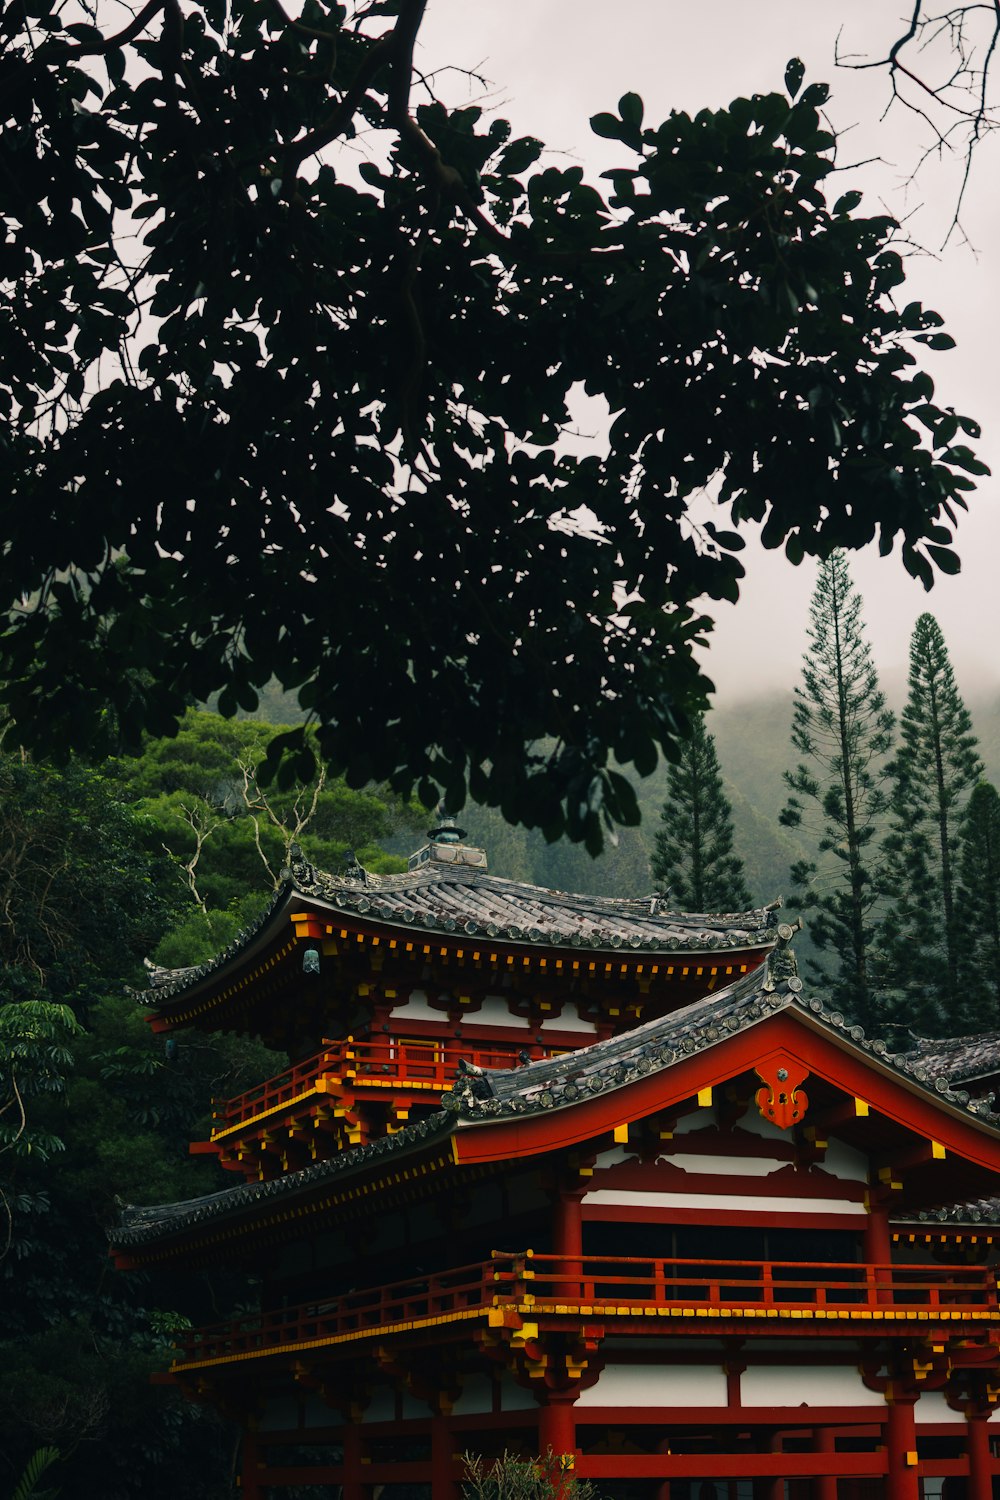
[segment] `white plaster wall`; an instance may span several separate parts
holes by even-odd
[[[868,1389],[856,1368],[843,1366],[751,1366],[741,1375],[741,1397],[743,1406],[782,1407],[851,1405],[884,1408],[884,1399],[879,1393]]]
[[[462,1012],[461,1023],[464,1029],[476,1026],[502,1026],[525,1029],[531,1029],[531,1019],[512,1014],[505,999],[499,996],[488,995],[484,998],[481,1008],[474,1012]]]
[[[658,1162],[666,1162],[685,1171],[716,1175],[726,1175],[743,1177],[767,1175],[789,1165],[787,1160],[768,1157],[740,1157],[709,1154],[677,1153],[669,1155],[665,1154],[657,1158]]]
[[[915,1421],[919,1424],[944,1423],[965,1424],[964,1414],[949,1407],[942,1391],[930,1391],[921,1395],[915,1406]]]
[[[387,1387],[382,1387],[373,1392],[372,1397],[368,1405],[364,1410],[362,1419],[365,1424],[370,1423],[396,1420],[395,1393]]]
[[[488,1376],[477,1375],[469,1377],[464,1381],[460,1395],[453,1408],[453,1415],[460,1416],[492,1412],[492,1382]]]
[[[601,1373],[596,1384],[582,1392],[575,1404],[576,1408],[601,1406],[641,1408],[645,1406],[726,1408],[726,1376],[720,1367],[703,1365],[668,1366],[617,1364],[608,1364]]]
[[[299,1421],[299,1403],[295,1398],[286,1396],[273,1398],[267,1402],[260,1426],[260,1431],[286,1431],[298,1429]]]
[[[866,1182],[868,1177],[868,1158],[862,1153],[837,1140],[830,1140],[823,1162],[823,1167],[830,1173],[844,1180]]]
[[[513,1411],[536,1410],[538,1403],[531,1392],[515,1384],[512,1380],[506,1379],[502,1385],[501,1394],[501,1409],[505,1412]]]
[[[740,1119],[738,1129],[765,1139],[789,1141],[789,1133],[761,1115],[752,1101],[745,1113]]]
[[[847,1200],[805,1197],[791,1197],[671,1192],[632,1191],[611,1189],[595,1189],[586,1194],[584,1200],[588,1205],[629,1206],[656,1208],[766,1212],[775,1215],[778,1219],[803,1214],[833,1214],[865,1217],[864,1204]]]
[[[397,1020],[402,1019],[409,1020],[434,1021],[440,1024],[445,1017],[441,1011],[431,1007],[424,991],[415,988],[410,994],[407,1001],[403,1004],[395,1007],[390,1011],[390,1020]]]
[[[340,1418],[341,1414],[329,1406],[317,1395],[310,1395],[304,1403],[303,1424],[305,1428],[322,1428],[336,1425]]]
[[[595,1158],[594,1169],[603,1169],[622,1164],[628,1161],[636,1161],[638,1153],[629,1149],[626,1145],[618,1143],[612,1148],[601,1153]]]
[[[558,1017],[548,1017],[543,1021],[541,1029],[543,1034],[547,1031],[569,1031],[592,1035],[597,1033],[597,1026],[593,1021],[582,1018],[575,1002],[569,1001],[563,1005],[561,1013]]]
[[[697,1130],[706,1129],[717,1125],[717,1113],[714,1106],[700,1107],[693,1110],[678,1121],[673,1132],[675,1136],[686,1134]]]

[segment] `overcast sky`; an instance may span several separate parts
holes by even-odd
[[[426,71],[449,64],[479,67],[493,83],[492,105],[513,124],[516,134],[534,134],[596,175],[616,160],[615,146],[590,134],[588,116],[614,107],[621,94],[631,89],[643,95],[647,122],[656,123],[675,108],[719,107],[738,95],[780,88],[787,59],[801,56],[808,80],[830,82],[829,120],[841,135],[841,164],[882,156],[883,164],[845,172],[837,188],[862,187],[869,211],[892,211],[930,253],[910,258],[907,293],[940,311],[959,348],[927,358],[940,402],[976,418],[984,428],[979,453],[1000,476],[1000,433],[996,416],[1000,245],[1000,195],[995,192],[1000,140],[982,146],[963,216],[976,253],[954,239],[941,251],[959,188],[960,163],[928,161],[912,186],[905,182],[928,138],[917,120],[898,109],[880,121],[888,96],[887,79],[878,71],[850,72],[834,67],[834,47],[840,30],[842,50],[879,54],[897,37],[905,0],[663,0],[430,0],[419,62]],[[929,595],[906,575],[898,558],[861,554],[854,565],[879,666],[889,680],[904,674],[913,622],[927,608],[940,620],[964,691],[1000,693],[1000,511],[995,478],[982,481],[957,535],[963,570],[957,579],[942,578]],[[814,571],[754,547],[745,554],[748,573],[739,605],[721,607],[707,669],[725,702],[798,680]],[[468,86],[454,77],[443,91],[456,103]]]

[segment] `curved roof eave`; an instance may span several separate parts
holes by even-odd
[[[577,895],[511,881],[470,868],[425,866],[403,874],[363,879],[329,875],[300,860],[290,869],[258,920],[211,960],[182,970],[152,969],[150,989],[135,994],[142,1004],[156,1008],[181,997],[192,998],[234,965],[245,963],[266,946],[278,922],[299,905],[388,933],[432,935],[450,941],[479,940],[500,946],[533,947],[641,959],[647,956],[730,956],[769,949],[774,945],[777,904],[740,913],[688,914],[667,910],[662,897],[618,898]]]
[[[264,1183],[242,1185],[184,1203],[125,1209],[121,1227],[109,1236],[118,1252],[189,1231],[204,1222],[220,1222],[267,1203],[271,1198],[283,1199],[371,1169],[388,1157],[395,1159],[443,1142],[457,1132],[568,1110],[592,1097],[617,1091],[683,1061],[691,1060],[729,1039],[787,1011],[809,1030],[826,1036],[884,1076],[964,1123],[995,1136],[1000,1134],[1000,1116],[961,1090],[952,1090],[943,1076],[933,1077],[907,1055],[891,1053],[883,1040],[866,1038],[862,1028],[848,1023],[840,1012],[830,1011],[818,998],[806,999],[797,975],[773,979],[770,962],[721,991],[627,1032],[555,1058],[538,1060],[518,1069],[466,1075],[464,1090],[444,1095],[439,1113],[371,1143],[349,1149],[328,1160]],[[935,1211],[924,1222],[944,1222]]]

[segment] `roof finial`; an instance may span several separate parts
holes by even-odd
[[[791,946],[795,933],[803,928],[802,918],[798,916],[794,923],[778,923],[777,928],[777,941],[768,958],[768,980],[774,983],[799,977],[797,961]]]
[[[466,835],[466,830],[458,827],[453,816],[447,810],[443,799],[436,808],[437,826],[427,831],[427,836],[430,841],[437,844],[458,844],[464,842]]]

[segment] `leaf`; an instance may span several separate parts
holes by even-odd
[[[726,530],[720,530],[710,523],[706,528],[710,533],[718,546],[726,550],[735,552],[745,550],[746,540],[738,533]]]
[[[794,100],[802,84],[805,74],[805,65],[798,57],[791,59],[786,66],[784,77],[785,88],[790,98]]]
[[[958,556],[949,549],[929,544],[927,544],[927,552],[942,573],[951,576],[959,574],[961,570],[961,562]]]
[[[61,1456],[59,1450],[53,1447],[44,1447],[37,1450],[30,1458],[13,1492],[11,1500],[42,1500],[38,1487],[39,1482],[44,1474],[52,1464],[58,1461]]]
[[[600,137],[619,140],[623,139],[623,130],[622,123],[619,118],[608,112],[602,112],[591,117],[589,122],[593,132]]]
[[[834,204],[833,213],[835,217],[851,214],[860,204],[863,196],[861,192],[856,190],[851,190],[839,197]]]
[[[531,137],[522,137],[510,143],[500,156],[497,170],[507,175],[518,175],[538,160],[543,148],[541,142]]]
[[[820,108],[828,101],[830,92],[829,86],[823,82],[809,85],[802,94],[799,103],[802,105]]]
[[[620,98],[618,108],[621,119],[627,124],[636,129],[641,129],[644,115],[644,106],[642,98],[634,92],[628,92]]]

